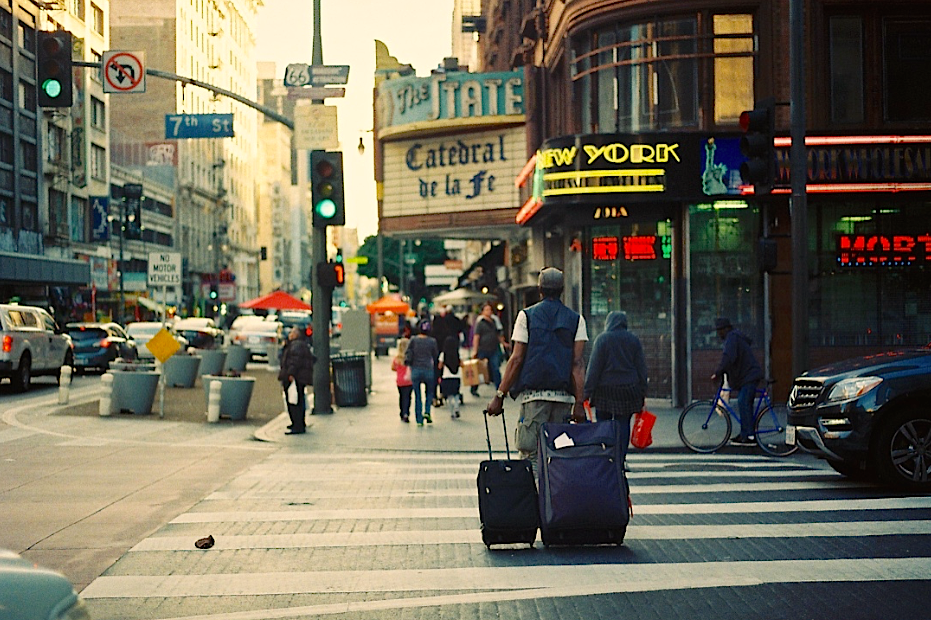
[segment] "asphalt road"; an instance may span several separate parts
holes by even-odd
[[[40,399],[10,409],[4,396],[0,430],[0,519],[15,526],[0,531],[0,544],[66,572],[80,585],[95,620],[142,619],[391,618],[696,618],[825,619],[922,618],[931,604],[931,497],[907,496],[844,479],[807,454],[774,460],[747,448],[729,448],[720,455],[698,456],[675,448],[674,411],[660,411],[655,448],[629,456],[634,515],[623,547],[555,548],[484,548],[479,532],[475,479],[478,462],[487,457],[480,401],[467,396],[462,418],[453,420],[440,410],[426,428],[399,422],[387,359],[376,360],[369,406],[311,418],[307,435],[287,437],[280,417],[251,436],[254,427],[147,419],[64,416]],[[209,550],[196,549],[193,542],[210,534],[216,542]]]

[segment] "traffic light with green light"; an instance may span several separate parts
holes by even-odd
[[[312,216],[312,223],[315,228],[325,228],[329,226],[340,226],[345,225],[345,214],[342,152],[312,151],[310,157],[311,189],[313,209]]]
[[[37,32],[37,102],[39,107],[51,108],[58,107],[69,107],[73,104],[72,81],[72,34],[64,30]]]

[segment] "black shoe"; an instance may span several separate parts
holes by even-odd
[[[293,425],[289,424],[287,427],[288,430],[291,430],[293,427]]]
[[[286,435],[294,435],[305,434],[306,430],[305,429],[297,430],[292,429],[285,432]]]
[[[407,423],[409,423],[409,416],[407,415],[405,415],[401,417],[402,422]]]
[[[426,423],[428,424],[432,424],[432,419],[431,414],[424,413],[423,417]]]
[[[479,397],[479,393],[477,388],[472,388],[471,391],[471,395],[475,397]]]

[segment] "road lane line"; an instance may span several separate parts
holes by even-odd
[[[654,564],[600,564],[555,566],[487,567],[344,571],[304,571],[300,572],[146,576],[101,576],[80,593],[86,599],[127,598],[156,598],[407,592],[417,583],[416,590],[442,592],[470,591],[496,593],[489,600],[508,600],[508,591],[535,591],[537,598],[552,596],[580,596],[594,591],[615,593],[775,583],[922,580],[931,575],[931,558],[863,558],[857,559],[706,562]],[[223,614],[196,616],[200,618],[268,618],[267,610],[246,612],[247,616]],[[399,609],[406,606],[403,599],[393,601]],[[463,602],[471,602],[474,595],[463,595]],[[293,615],[309,613],[291,608]]]
[[[771,502],[699,503],[640,505],[635,507],[636,514],[647,515],[717,514],[797,512],[926,509],[931,508],[931,497],[907,497],[901,498],[841,499],[831,500],[806,500]],[[187,512],[173,519],[170,524],[191,523],[290,521],[410,519],[439,518],[477,518],[477,509],[473,507],[462,508],[453,507],[449,508],[406,508],[324,509],[280,511],[250,511]]]
[[[626,540],[692,540],[760,538],[851,537],[909,535],[931,535],[931,521],[924,519],[915,520],[766,524],[682,525],[669,526],[629,525]],[[272,549],[295,549],[329,547],[377,547],[402,545],[483,544],[478,527],[471,529],[447,530],[415,530],[310,534],[242,535],[217,536],[213,550]],[[147,538],[132,548],[130,552],[175,551],[189,551],[193,554],[203,553],[192,546],[192,536],[158,536]]]

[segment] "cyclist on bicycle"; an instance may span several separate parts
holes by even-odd
[[[733,327],[729,319],[725,317],[715,318],[714,328],[719,338],[724,341],[722,356],[717,368],[711,376],[713,382],[720,382],[726,374],[731,392],[738,394],[738,408],[741,424],[740,434],[730,441],[735,445],[755,445],[754,431],[753,406],[757,386],[763,377],[762,369],[751,349],[752,339]]]

